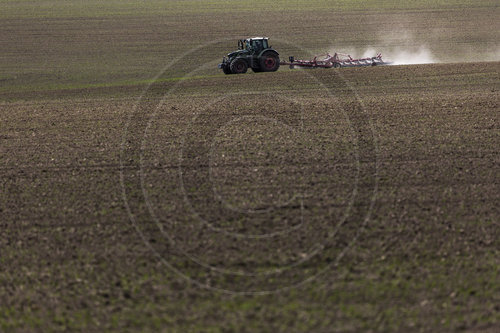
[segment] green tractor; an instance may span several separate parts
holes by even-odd
[[[278,52],[268,45],[268,37],[255,37],[238,41],[238,50],[228,54],[218,66],[226,74],[241,74],[246,73],[248,68],[250,68],[255,72],[270,72],[277,71],[280,65],[280,61]]]

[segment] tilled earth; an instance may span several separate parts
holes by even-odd
[[[159,81],[151,85],[57,90],[17,93],[4,91],[0,112],[0,283],[0,330],[54,330],[131,329],[180,331],[449,331],[453,330],[496,331],[500,326],[499,241],[499,72],[499,62],[473,64],[419,65],[303,71],[283,69],[275,73],[188,79],[174,82]]]

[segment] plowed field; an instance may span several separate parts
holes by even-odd
[[[145,4],[132,1],[81,4],[43,1],[31,8],[26,2],[2,1],[0,38],[0,331],[102,331],[229,332],[480,331],[495,332],[500,328],[499,238],[500,61],[475,61],[464,49],[481,48],[493,58],[498,37],[498,7],[495,2],[439,1],[405,5],[394,2],[315,1],[283,9],[289,2],[239,2],[237,6],[219,0],[203,5],[195,1],[149,2]],[[366,46],[405,48],[409,39],[392,35],[397,29],[411,31],[415,45],[428,44],[437,60],[444,61],[448,53],[453,63],[308,70],[281,68],[279,72],[224,76],[216,67],[218,60],[235,46],[237,37],[268,34],[281,54],[305,57],[336,45],[361,51]]]

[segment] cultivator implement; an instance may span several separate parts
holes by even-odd
[[[388,65],[392,63],[383,61],[381,54],[377,54],[377,56],[373,57],[354,59],[348,54],[335,53],[333,56],[328,53],[316,56],[311,60],[296,60],[293,56],[289,57],[289,61],[281,62],[281,65],[287,65],[292,69],[296,67],[307,68],[327,68],[354,67],[372,66],[383,65]]]

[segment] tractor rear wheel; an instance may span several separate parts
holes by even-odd
[[[261,57],[259,60],[260,66],[261,71],[268,72],[277,71],[280,65],[279,57],[274,53],[270,52],[265,52]]]
[[[231,72],[235,74],[242,74],[247,72],[248,66],[245,60],[241,59],[236,59],[232,61],[230,67]]]

